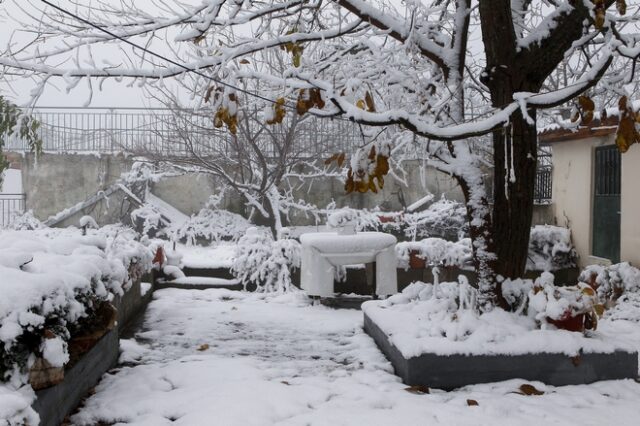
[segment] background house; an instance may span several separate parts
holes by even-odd
[[[618,123],[617,116],[601,120],[595,120],[588,126],[582,127],[576,132],[560,129],[546,131],[540,134],[540,144],[550,144],[553,154],[553,212],[557,225],[571,227],[573,241],[579,257],[579,267],[589,264],[627,261],[640,266],[640,169],[640,146],[634,144],[625,154],[620,154],[615,144],[615,135]]]

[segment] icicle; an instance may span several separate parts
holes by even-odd
[[[505,162],[507,162],[505,169],[506,176],[504,186],[505,199],[509,200],[509,196],[508,185],[510,181],[510,168],[508,162],[508,139],[506,134],[505,132],[504,150],[504,154]]]
[[[510,172],[509,170],[510,178],[510,182],[515,184],[516,180],[514,164],[514,147],[513,143],[514,139],[513,130],[513,125],[511,128],[511,136],[510,143],[511,147],[510,164]]]

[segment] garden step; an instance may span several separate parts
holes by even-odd
[[[213,288],[233,290],[243,290],[243,285],[238,280],[197,276],[188,276],[171,280],[159,279],[156,284],[156,289],[172,288],[191,289],[209,289]]]
[[[340,309],[353,309],[360,310],[362,304],[366,301],[373,300],[373,296],[351,295],[337,295],[333,297],[324,297],[320,298],[320,304],[331,308]]]
[[[182,269],[183,273],[188,277],[200,277],[219,278],[228,280],[232,280],[234,277],[231,273],[229,268],[224,267],[214,268],[205,268],[197,267],[183,266]]]

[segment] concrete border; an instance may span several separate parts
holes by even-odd
[[[619,351],[611,353],[585,353],[577,357],[570,357],[564,354],[554,353],[547,353],[516,355],[478,355],[474,356],[462,355],[443,356],[429,353],[407,359],[401,353],[388,339],[387,335],[364,313],[364,331],[372,337],[380,349],[391,362],[397,375],[401,377],[403,382],[408,385],[422,385],[440,389],[449,390],[472,384],[495,382],[517,378],[532,381],[540,381],[554,386],[586,384],[602,380],[638,378],[638,353]]]
[[[117,317],[118,325],[107,333],[74,365],[65,371],[64,381],[56,385],[36,392],[37,398],[32,407],[40,416],[40,426],[57,426],[61,424],[67,415],[73,412],[92,387],[98,383],[105,372],[114,367],[117,363],[119,355],[119,338],[124,328],[128,326],[135,318],[140,317],[152,299],[154,289],[153,285],[143,297],[141,293],[141,282],[137,280],[123,296],[117,296],[112,302],[118,312]]]
[[[103,336],[73,367],[65,371],[64,381],[56,385],[36,392],[37,398],[32,407],[40,416],[40,426],[57,426],[61,424],[66,416],[74,410],[90,389],[96,385],[105,372],[116,365],[119,354],[119,343],[118,330],[114,328]]]
[[[112,302],[112,303],[118,312],[118,330],[120,331],[142,310],[146,307],[151,300],[156,287],[151,283],[152,287],[143,296],[141,293],[141,281],[137,281],[132,284],[132,287],[121,296],[116,296]]]

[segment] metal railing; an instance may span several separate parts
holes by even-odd
[[[549,166],[542,166],[537,169],[534,191],[534,202],[537,204],[547,204],[551,202],[552,198],[552,168]]]
[[[35,109],[31,114],[40,122],[39,135],[43,142],[43,152],[88,152],[105,153],[128,152],[152,152],[156,154],[176,155],[185,154],[188,150],[180,135],[181,130],[176,125],[176,116],[172,110],[161,108],[102,108],[94,107],[82,108],[49,107]],[[298,124],[295,131],[296,145],[295,151],[310,156],[323,155],[329,152],[349,152],[364,143],[358,126],[348,121],[325,119],[310,116]],[[182,111],[179,125],[190,131],[200,133],[206,138],[206,142],[198,146],[201,153],[209,149],[216,152],[225,152],[225,147],[230,145],[231,136],[227,129],[214,129],[211,115]],[[5,135],[5,150],[10,151],[25,151],[29,149],[25,142],[18,137]],[[273,127],[272,133],[284,132],[284,128]],[[188,115],[188,121],[183,120]]]
[[[25,212],[26,196],[25,194],[20,194],[0,193],[0,229],[9,226],[14,217],[22,214]]]
[[[537,204],[549,204],[552,200],[552,174],[553,170],[552,161],[552,154],[551,147],[547,145],[541,145],[538,150],[538,154],[537,169],[534,190],[534,202]]]
[[[184,155],[190,153],[179,129],[185,129],[198,139],[198,153],[229,154],[233,152],[230,133],[225,129],[214,129],[211,114],[182,110],[177,112],[164,108],[107,108],[93,107],[81,108],[59,107],[36,108],[32,113],[40,123],[39,132],[45,152],[112,153],[122,152],[151,153],[158,155]],[[364,143],[360,127],[348,121],[309,116],[297,125],[295,133],[295,153],[300,158],[324,158],[327,154],[339,152],[352,152]],[[552,195],[552,180],[551,147],[540,146],[538,154],[538,168],[534,193],[535,203],[550,203]],[[25,151],[29,149],[25,142],[14,136],[10,137],[5,136],[5,151]],[[261,142],[267,155],[279,155],[267,138]],[[427,152],[417,149],[410,155],[414,158],[424,158]],[[270,127],[270,132],[277,134],[287,130],[283,127]]]

